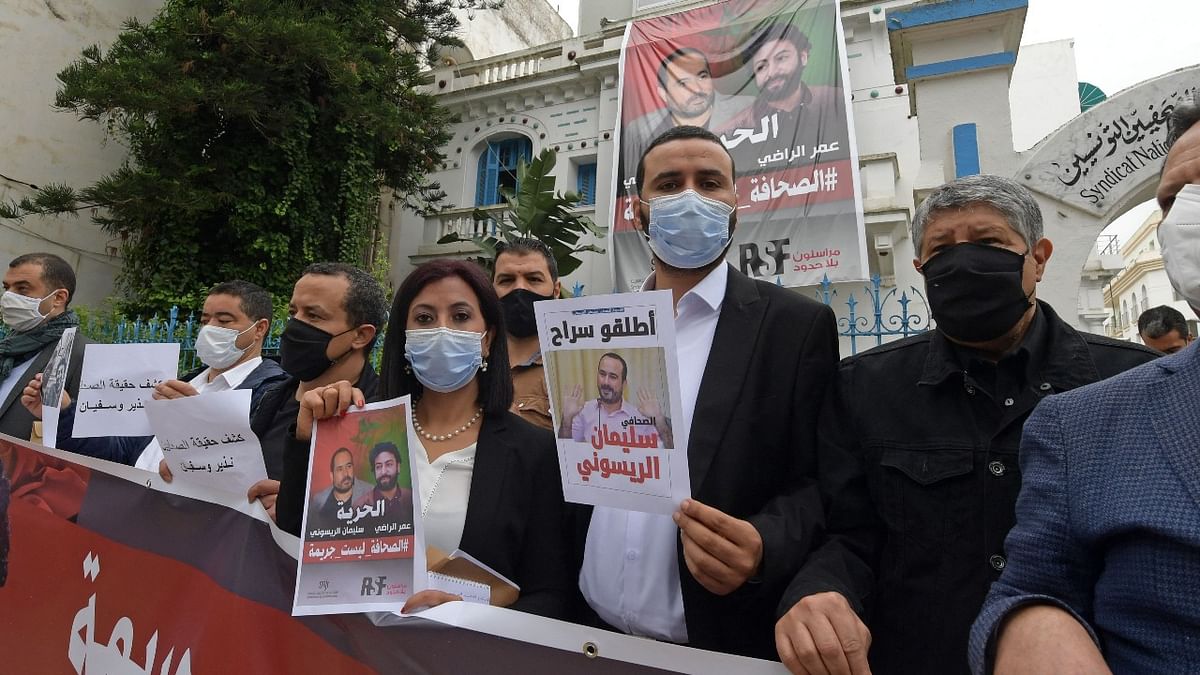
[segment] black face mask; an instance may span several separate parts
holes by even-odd
[[[525,338],[535,335],[537,330],[533,305],[536,301],[551,300],[554,296],[541,295],[526,289],[516,289],[503,296],[500,300],[508,333],[518,338]]]
[[[1033,304],[1023,290],[1022,277],[1025,256],[996,246],[966,242],[946,248],[923,264],[922,272],[933,317],[937,322],[937,328],[950,337],[962,342],[986,342],[1000,337],[1012,328]]]
[[[280,337],[280,347],[281,365],[284,370],[304,382],[315,380],[339,359],[346,355],[351,349],[335,359],[327,358],[327,348],[331,340],[355,329],[352,328],[335,335],[329,333],[293,317],[289,319]]]

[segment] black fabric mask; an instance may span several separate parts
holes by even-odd
[[[1033,304],[1023,290],[1022,277],[1025,256],[996,246],[966,242],[945,248],[921,266],[933,318],[937,321],[937,328],[950,337],[962,342],[986,342],[1000,337],[1012,328]]]
[[[535,335],[537,330],[533,305],[536,301],[551,300],[554,296],[541,295],[527,289],[516,289],[503,296],[500,300],[508,333],[518,338],[525,338]]]
[[[327,357],[327,348],[331,340],[355,328],[334,335],[293,317],[289,319],[280,337],[280,364],[285,371],[306,383],[316,379],[345,354],[333,360]]]

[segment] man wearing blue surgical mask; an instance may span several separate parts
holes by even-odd
[[[1009,178],[973,174],[937,188],[920,204],[913,218],[914,266],[923,276],[936,330],[870,350],[841,362],[829,410],[820,432],[822,450],[852,455],[863,471],[846,484],[856,488],[830,503],[827,544],[814,553],[783,599],[788,611],[777,626],[781,657],[796,672],[861,673],[868,665],[873,673],[967,673],[967,637],[988,589],[1008,563],[1005,543],[1021,481],[1018,448],[1025,419],[1044,397],[1101,380],[1152,359],[1156,355],[1145,347],[1075,331],[1047,304],[1036,300],[1036,289],[1053,249],[1043,234],[1042,214],[1032,192]],[[858,563],[831,565],[826,556],[853,551]],[[872,611],[864,620],[870,632],[864,640],[861,598],[869,595]],[[815,645],[838,645],[832,654],[819,651]]]
[[[1200,347],[1193,345],[1092,387],[1049,398],[1029,417],[1021,447],[1023,483],[1016,509],[1016,524],[1008,539],[1009,565],[990,593],[971,632],[971,663],[976,673],[995,671],[999,674],[1100,673],[1200,673],[1200,516],[1200,474],[1197,470],[1200,419],[1195,400],[1200,387]],[[1158,230],[1166,273],[1176,292],[1200,315],[1200,105],[1176,105],[1170,116],[1164,145],[1169,149],[1156,196],[1164,216]]]
[[[6,331],[0,341],[0,433],[29,440],[35,418],[19,401],[25,385],[46,367],[64,330],[79,325],[78,317],[68,306],[74,296],[76,282],[75,273],[68,263],[59,256],[48,253],[30,253],[18,257],[10,262],[3,279],[3,294],[0,298],[0,314]],[[77,334],[72,351],[66,383],[66,392],[73,397],[77,395],[84,345],[89,341]]]
[[[733,159],[715,135],[699,127],[681,125],[652,140],[636,170],[641,202],[634,218],[650,244],[655,266],[643,289],[670,290],[674,299],[682,416],[671,424],[690,429],[688,453],[693,499],[687,500],[672,517],[603,507],[580,507],[576,525],[576,554],[582,558],[578,582],[585,602],[579,619],[630,633],[718,651],[769,658],[775,653],[772,631],[778,598],[814,542],[823,518],[815,452],[817,414],[838,358],[834,316],[829,308],[781,287],[748,278],[723,261],[737,220]]]
[[[248,389],[252,392],[250,410],[252,414],[266,391],[288,377],[278,364],[261,357],[262,344],[268,332],[272,314],[271,294],[257,285],[244,281],[236,280],[219,284],[210,290],[202,308],[201,323],[195,341],[196,356],[205,365],[183,375],[180,379],[163,382],[155,388],[153,395],[155,399],[172,399],[234,389]],[[58,448],[81,454],[127,464],[158,473],[169,483],[173,477],[165,463],[162,448],[154,437],[110,437],[76,438],[71,435],[75,418],[69,395],[61,400],[62,412],[59,422]],[[36,417],[41,418],[40,380],[28,383],[21,403]]]

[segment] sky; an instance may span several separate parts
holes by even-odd
[[[1078,79],[1095,85],[1110,95],[1156,75],[1200,62],[1200,0],[1034,0],[1030,0],[1021,44],[1027,44],[1073,38]],[[1105,234],[1117,234],[1122,241],[1138,227],[1154,208],[1152,202],[1134,208],[1110,225]],[[547,0],[577,30],[579,0]]]

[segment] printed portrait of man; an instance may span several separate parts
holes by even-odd
[[[413,505],[411,489],[399,485],[399,471],[403,461],[401,453],[395,443],[384,441],[376,444],[369,453],[369,458],[373,471],[376,485],[356,502],[357,506],[382,504],[382,511],[375,522],[376,526],[381,522],[407,524],[413,524]]]
[[[607,352],[599,358],[596,368],[596,385],[597,397],[584,402],[582,385],[576,385],[563,394],[562,408],[563,412],[558,434],[560,438],[584,442],[604,429],[621,432],[628,430],[641,434],[657,433],[659,447],[674,447],[668,414],[657,398],[643,388],[638,391],[638,406],[625,400],[625,390],[629,375],[629,366],[625,358],[614,352]]]
[[[338,512],[350,513],[357,502],[367,497],[371,492],[370,485],[356,479],[353,454],[348,448],[342,447],[336,450],[331,457],[329,467],[331,486],[315,494],[310,501],[309,530],[336,528],[342,525]]]

